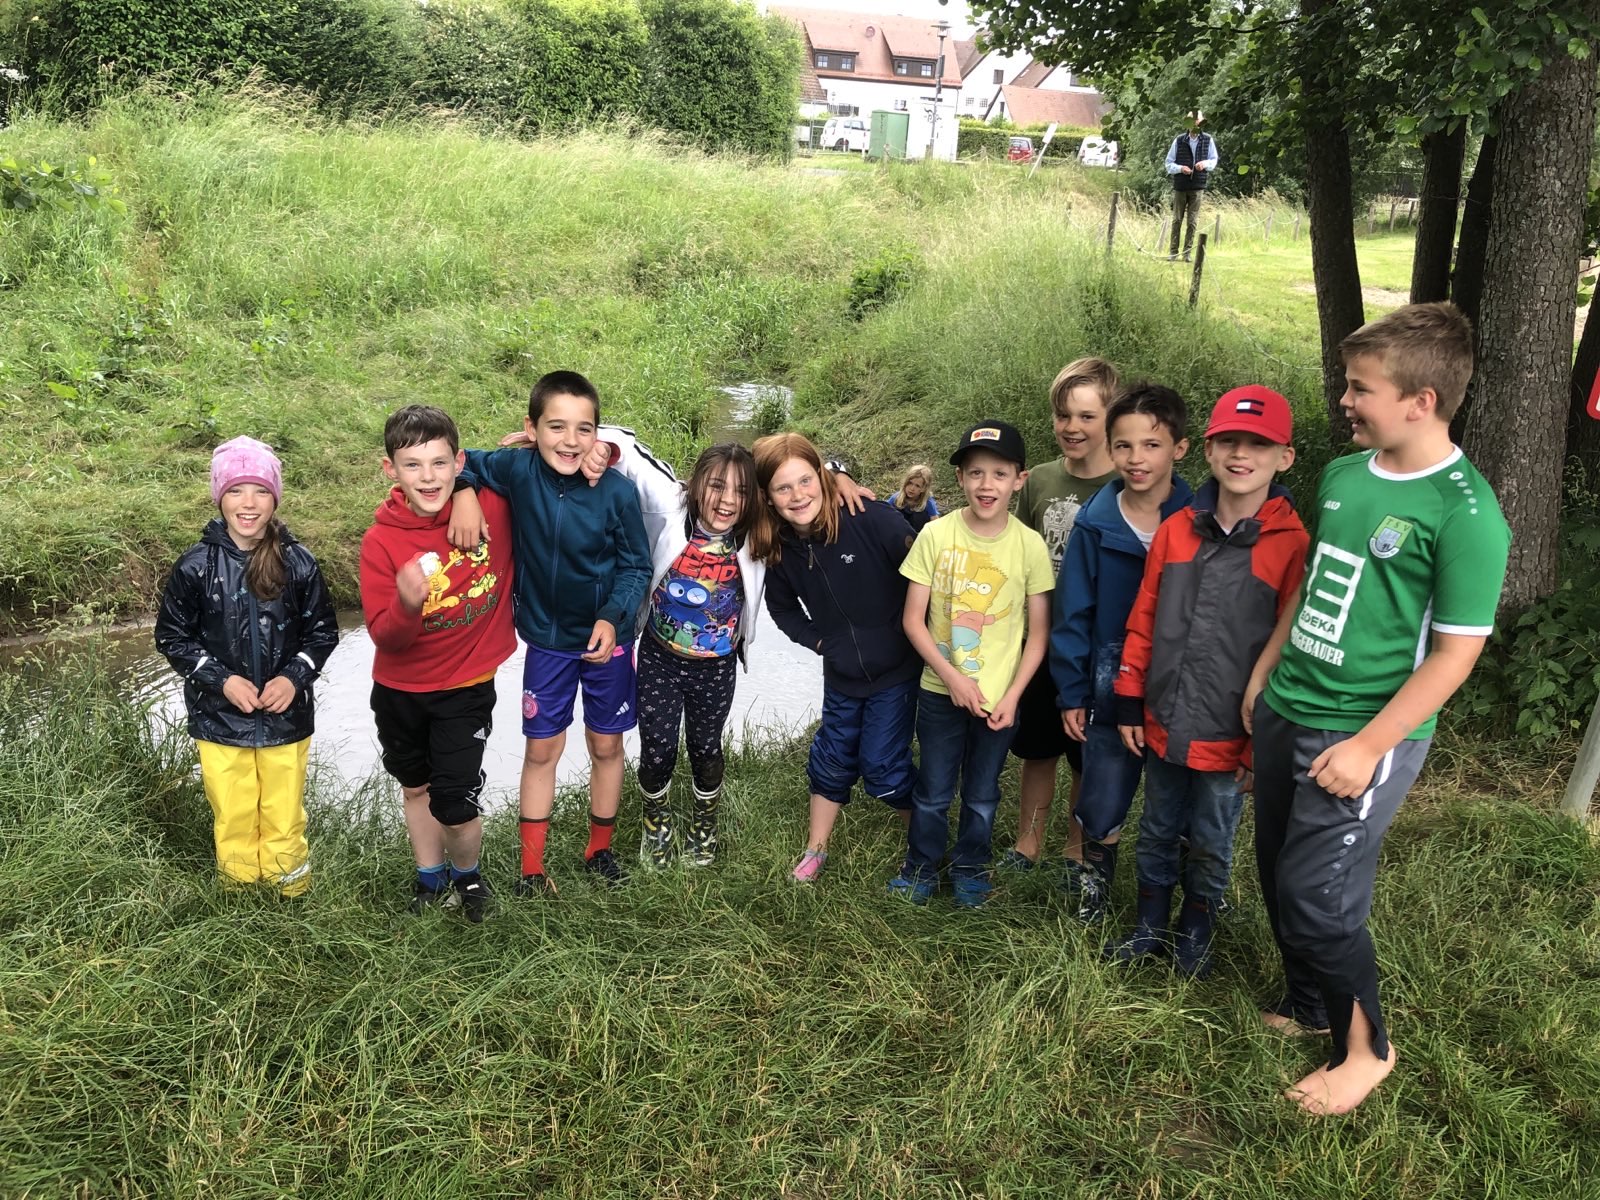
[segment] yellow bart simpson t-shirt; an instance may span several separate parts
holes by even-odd
[[[921,532],[901,567],[902,576],[930,588],[928,628],[942,655],[962,673],[976,680],[989,707],[997,704],[1014,679],[1025,641],[1027,597],[1054,589],[1054,574],[1043,538],[1012,515],[1000,535],[988,538],[972,532],[960,510],[930,522]],[[921,687],[946,695],[949,690],[929,666],[922,674]]]

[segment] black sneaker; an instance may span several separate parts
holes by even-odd
[[[514,895],[520,898],[533,897],[553,897],[558,893],[555,884],[545,875],[540,873],[522,875],[514,889]]]
[[[413,878],[413,896],[407,910],[409,915],[420,916],[430,909],[443,903],[451,894],[448,884],[436,889],[430,888],[419,879]]]
[[[619,887],[626,880],[626,875],[610,849],[601,849],[585,860],[585,870],[597,876],[609,887]]]
[[[482,879],[480,874],[475,872],[455,880],[454,886],[466,919],[472,923],[481,923],[487,913],[492,896],[492,891],[486,881]]]

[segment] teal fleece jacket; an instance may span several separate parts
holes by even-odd
[[[615,627],[619,644],[630,641],[651,574],[650,546],[634,484],[610,470],[593,487],[582,474],[563,475],[550,468],[536,450],[508,448],[493,451],[467,451],[467,468],[480,483],[506,498],[511,508],[517,632],[527,644],[550,650],[578,653],[586,649],[595,621],[605,619]]]

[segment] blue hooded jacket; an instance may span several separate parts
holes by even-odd
[[[595,622],[603,618],[615,627],[619,644],[631,641],[639,608],[651,579],[651,550],[634,484],[611,470],[592,486],[582,474],[564,475],[550,468],[535,449],[507,448],[494,451],[467,450],[467,470],[484,485],[505,496],[511,506],[515,573],[516,629],[526,643],[548,650],[577,653],[586,649]]]
[[[1147,550],[1123,516],[1118,501],[1125,483],[1118,478],[1099,490],[1079,512],[1063,554],[1052,602],[1053,615],[1048,662],[1060,709],[1089,708],[1100,710],[1090,715],[1100,723],[1114,722],[1115,715],[1111,689],[1120,659],[1127,621],[1142,581]],[[1174,475],[1172,491],[1159,513],[1163,521],[1192,502],[1193,491],[1185,481]]]

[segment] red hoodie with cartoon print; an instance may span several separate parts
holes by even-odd
[[[398,486],[375,511],[374,523],[363,537],[360,558],[360,589],[364,618],[375,647],[373,680],[395,690],[414,693],[449,690],[489,679],[516,648],[512,596],[512,539],[507,501],[486,488],[477,494],[491,537],[472,552],[463,552],[450,545],[447,532],[453,501],[433,516],[420,516],[411,510]],[[410,610],[400,599],[395,577],[402,566],[424,571],[430,584],[421,610]]]

